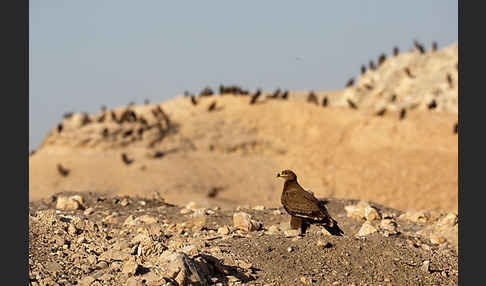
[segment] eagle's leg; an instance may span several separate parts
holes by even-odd
[[[304,220],[303,219],[301,226],[301,235],[305,234],[305,233],[307,229],[310,225],[309,223]]]
[[[291,216],[290,219],[290,228],[293,229],[301,229],[303,225],[303,219],[293,216]]]

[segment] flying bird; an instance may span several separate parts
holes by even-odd
[[[70,171],[69,169],[65,168],[60,164],[57,164],[57,169],[61,176],[66,177],[69,175]]]
[[[333,235],[342,236],[344,233],[339,227],[337,222],[330,216],[324,204],[315,197],[311,192],[304,189],[300,186],[297,180],[297,177],[293,171],[289,170],[283,170],[277,174],[277,177],[285,179],[285,181],[281,197],[281,202],[287,213],[291,216],[290,223],[290,227],[293,229],[300,229],[302,235],[310,224],[317,224],[325,228],[330,233]]]

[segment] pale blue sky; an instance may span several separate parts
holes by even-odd
[[[453,0],[409,1],[200,1],[117,1],[86,0],[78,1],[30,0],[29,95],[29,150],[37,147],[48,130],[62,120],[62,115],[67,112],[97,112],[102,104],[110,108],[134,102],[140,104],[146,99],[157,102],[171,98],[187,90],[196,93],[209,84],[216,91],[220,84],[237,84],[253,92],[257,88],[272,90],[278,87],[293,90],[329,90],[342,88],[348,79],[359,74],[360,66],[371,59],[375,61],[381,53],[392,54],[392,49],[396,44],[402,51],[411,49],[414,38],[430,49],[432,41],[437,41],[440,48],[458,41],[458,2]]]

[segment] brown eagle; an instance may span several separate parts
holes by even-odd
[[[277,174],[277,177],[284,178],[285,180],[283,191],[281,197],[281,202],[287,213],[291,216],[290,223],[290,227],[293,229],[301,228],[301,234],[304,234],[310,224],[317,224],[323,226],[330,234],[335,235],[342,236],[344,233],[339,227],[336,222],[329,214],[323,203],[316,198],[313,193],[302,188],[297,181],[297,177],[293,171],[289,170],[284,170]]]

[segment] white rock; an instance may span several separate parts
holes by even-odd
[[[254,221],[252,221],[251,217],[249,214],[242,212],[238,212],[233,215],[233,222],[235,227],[242,230],[247,231],[252,231],[257,230],[257,226]]]
[[[368,221],[365,221],[357,234],[357,236],[366,236],[373,233],[377,231],[377,229]]]

